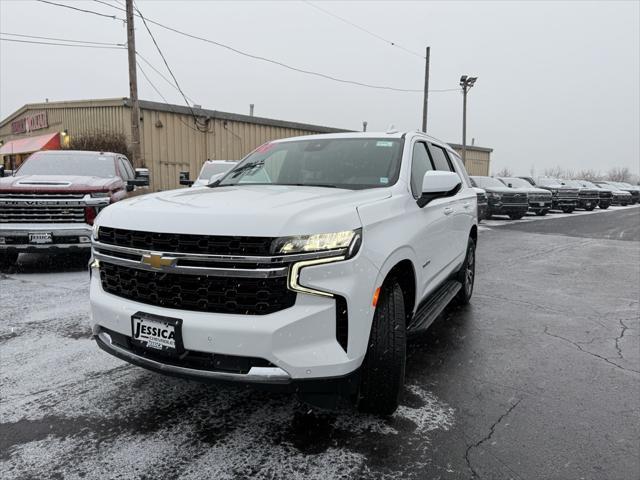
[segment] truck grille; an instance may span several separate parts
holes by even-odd
[[[593,190],[581,190],[579,193],[579,199],[582,200],[596,200],[599,198],[599,194],[597,191]]]
[[[99,227],[99,241],[104,244],[166,252],[226,255],[271,255],[270,249],[273,239],[268,237],[221,236],[168,233],[159,233],[118,229],[107,227]]]
[[[610,198],[613,196],[613,192],[609,191],[599,191],[599,198]]]
[[[81,199],[86,195],[83,193],[75,193],[57,192],[55,193],[3,193],[1,198],[20,199],[32,199],[36,200],[53,199],[57,200],[76,199]]]
[[[551,194],[535,193],[529,194],[529,198],[528,196],[530,202],[538,202],[551,201],[552,198]]]
[[[279,311],[294,306],[296,293],[287,288],[287,277],[265,278],[236,278],[163,273],[137,269],[101,262],[100,267],[100,276],[103,289],[107,292],[120,297],[155,306],[184,310],[219,313],[250,315],[263,315]]]
[[[507,193],[502,195],[502,202],[506,204],[521,204],[526,205],[528,202],[528,198],[526,193]]]
[[[31,206],[23,204],[17,205],[4,204],[0,206],[0,223],[85,223],[85,212],[84,207],[53,205],[43,205]]]

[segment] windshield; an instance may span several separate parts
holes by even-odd
[[[228,163],[208,163],[204,164],[198,178],[208,180],[214,175],[226,172],[236,165],[233,163]]]
[[[471,176],[472,179],[478,187],[483,188],[505,188],[504,184],[495,178],[478,176]]]
[[[75,154],[69,155],[62,152],[60,153],[35,153],[29,157],[19,169],[16,175],[50,175],[73,176],[91,176],[108,178],[116,176],[114,158],[110,156],[101,155],[97,153]]]
[[[217,186],[244,184],[322,186],[351,189],[361,189],[391,186],[396,183],[399,173],[403,143],[403,139],[391,138],[341,138],[329,139],[298,140],[265,144],[254,151],[220,181]]]
[[[499,178],[508,186],[510,183],[513,188],[532,188],[532,185],[524,179],[507,177],[508,178]]]

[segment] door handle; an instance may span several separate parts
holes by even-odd
[[[454,211],[454,209],[450,207],[445,207],[443,211],[445,215],[449,215],[453,213]]]

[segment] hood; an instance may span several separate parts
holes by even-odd
[[[520,192],[524,192],[530,194],[551,194],[548,190],[536,187],[530,186],[532,187],[511,187],[512,190],[515,190]]]
[[[517,191],[517,189],[512,188],[505,186],[503,187],[481,187],[487,192],[504,194],[513,193],[522,193]]]
[[[209,235],[265,236],[270,237],[343,231],[362,227],[356,207],[392,196],[389,189],[348,190],[331,188],[270,185],[243,185],[208,188],[204,187],[174,190],[136,197],[115,203],[101,211],[96,224],[117,228],[156,232],[187,233]]]
[[[66,192],[90,192],[110,190],[121,187],[124,182],[118,177],[113,177],[109,178],[88,176],[46,175],[25,175],[0,178],[0,192],[33,192],[37,193]]]

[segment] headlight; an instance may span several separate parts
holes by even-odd
[[[90,194],[92,198],[108,198],[110,197],[110,193],[108,192],[93,192]]]
[[[94,241],[98,241],[99,239],[99,229],[100,227],[98,225],[94,224],[92,228],[92,238]]]
[[[489,198],[500,199],[502,196],[502,194],[493,192],[491,192],[487,194]]]
[[[307,235],[287,237],[280,238],[275,241],[273,246],[275,253],[283,254],[287,254],[317,252],[332,250],[349,249],[349,256],[355,255],[361,241],[361,229],[331,233]]]

